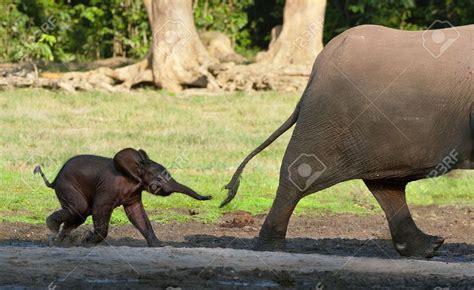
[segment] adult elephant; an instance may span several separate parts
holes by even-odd
[[[474,169],[473,137],[474,117],[474,25],[424,32],[407,32],[371,25],[365,25],[348,30],[332,40],[317,57],[309,82],[293,114],[263,143],[245,158],[226,187],[229,191],[228,196],[221,206],[225,205],[233,199],[237,191],[240,176],[247,162],[295,124],[295,128],[282,162],[279,185],[275,200],[259,234],[257,250],[275,250],[284,249],[286,232],[290,216],[301,198],[343,181],[362,178],[385,212],[395,248],[403,256],[430,256],[444,242],[442,238],[425,234],[415,225],[406,203],[405,190],[408,182],[443,174],[453,169]]]

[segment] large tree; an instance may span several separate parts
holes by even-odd
[[[159,87],[175,92],[181,91],[185,87],[203,87],[214,88],[218,87],[213,76],[208,71],[209,66],[219,62],[214,57],[210,56],[200,39],[193,21],[192,0],[143,0],[152,32],[152,37],[149,50],[144,59],[134,64],[117,69],[103,68],[83,73],[79,72],[66,73],[57,80],[39,85],[46,86],[58,86],[64,89],[72,91],[76,89],[105,89],[110,91],[127,90],[136,84],[145,83],[153,83]]]
[[[150,50],[145,59],[141,62],[134,65],[117,70],[117,77],[125,82],[127,87],[139,82],[150,80],[160,87],[173,91],[180,91],[183,86],[207,87],[211,75],[207,71],[208,66],[217,62],[214,58],[210,56],[200,39],[193,21],[192,0],[144,0],[153,36]]]
[[[301,89],[305,85],[313,63],[317,55],[323,48],[322,38],[326,0],[287,0],[284,8],[283,25],[271,31],[273,38],[267,52],[262,53],[257,56],[257,64],[246,66],[214,66],[218,61],[210,56],[200,39],[194,24],[191,0],[144,0],[153,34],[153,44],[145,60],[140,63],[118,70],[117,74],[118,78],[124,81],[124,86],[129,87],[138,82],[151,80],[160,87],[173,91],[179,91],[184,86],[191,86],[217,88],[232,90],[272,89],[285,90]],[[208,71],[208,67],[212,68],[213,76]]]
[[[326,0],[286,0],[284,10],[283,25],[275,27],[272,31],[272,38],[268,51],[260,53],[256,56],[257,63],[247,66],[237,66],[227,70],[218,72],[218,81],[221,87],[228,90],[295,90],[302,90],[306,85],[311,69],[316,57],[323,48],[323,30]]]
[[[285,3],[283,17],[283,25],[273,29],[272,34],[272,39],[267,52],[260,53],[257,58],[257,62],[271,63],[276,64],[295,64],[312,65],[317,55],[323,49],[323,29],[326,4],[326,0],[287,0]]]

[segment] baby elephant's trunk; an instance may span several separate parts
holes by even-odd
[[[195,191],[188,187],[178,182],[173,179],[173,180],[170,181],[172,190],[174,192],[182,193],[191,197],[198,200],[208,200],[212,198],[209,196],[203,196],[195,192]]]
[[[39,173],[43,179],[47,187],[52,188],[54,188],[54,184],[50,183],[49,181],[42,171],[42,170],[40,165],[37,165],[34,170],[33,173],[33,174],[37,174]]]

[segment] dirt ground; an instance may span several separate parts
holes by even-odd
[[[167,247],[158,249],[149,249],[137,230],[130,225],[118,226],[112,225],[106,242],[101,246],[89,248],[79,247],[48,247],[48,231],[44,225],[0,223],[0,286],[49,287],[59,289],[72,286],[83,288],[165,288],[169,287],[234,289],[239,288],[301,288],[320,289],[382,287],[440,289],[448,287],[452,289],[472,289],[474,285],[474,207],[420,207],[411,209],[415,220],[423,231],[445,237],[445,243],[434,258],[429,260],[400,258],[392,246],[385,218],[382,214],[368,216],[342,215],[293,217],[289,228],[287,253],[251,252],[264,216],[254,216],[241,212],[226,214],[219,223],[204,224],[197,222],[161,224],[154,224],[155,232]],[[82,226],[78,233],[90,227]]]

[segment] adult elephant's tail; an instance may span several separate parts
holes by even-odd
[[[300,104],[299,102],[294,111],[290,117],[260,145],[247,156],[239,166],[236,171],[233,175],[231,180],[225,187],[225,189],[228,189],[228,195],[226,199],[221,203],[220,207],[227,205],[235,196],[238,190],[240,182],[240,177],[245,167],[250,160],[276,140],[280,136],[295,124],[297,120],[300,110]]]

